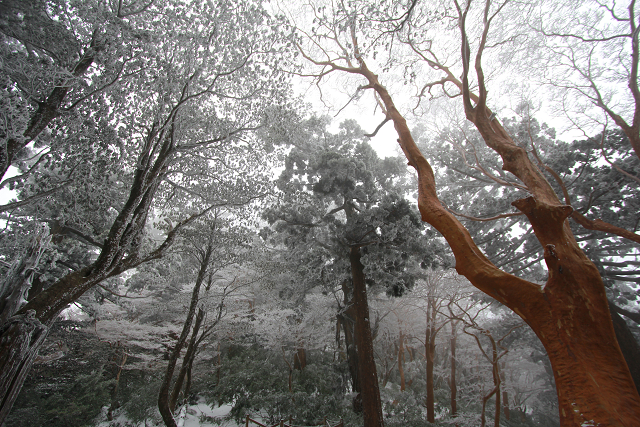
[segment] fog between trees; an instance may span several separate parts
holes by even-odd
[[[97,425],[101,422],[178,425],[191,404],[230,405],[229,422],[245,423],[247,415],[271,424],[318,425],[325,419],[350,425],[634,426],[640,416],[638,323],[638,186],[640,182],[640,112],[638,22],[635,4],[560,1],[303,3],[130,1],[96,2],[9,0],[0,2],[1,61],[0,186],[14,193],[2,206],[0,325],[0,419],[8,425]],[[393,127],[402,156],[381,158],[368,142],[383,128]],[[340,112],[352,104],[361,111],[360,125]],[[202,414],[201,425],[215,422]]]

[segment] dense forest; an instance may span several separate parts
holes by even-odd
[[[248,0],[0,0],[0,425],[11,426],[440,426],[637,426],[640,419],[640,201],[640,86],[640,19],[635,0],[621,4],[606,0],[356,0],[296,2]]]

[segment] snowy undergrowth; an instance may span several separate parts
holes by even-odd
[[[200,400],[197,404],[185,406],[181,409],[176,417],[176,421],[179,427],[241,427],[235,421],[225,419],[233,407],[230,405],[225,405],[213,407]],[[135,423],[128,419],[126,414],[120,414],[111,421],[100,421],[95,427],[153,427],[164,426],[163,422],[147,421],[139,423]],[[103,415],[101,419],[106,418],[106,406]]]

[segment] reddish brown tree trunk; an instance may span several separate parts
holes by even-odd
[[[383,427],[383,416],[378,383],[377,372],[374,358],[373,343],[371,332],[364,269],[361,260],[360,247],[352,246],[350,250],[350,259],[353,281],[353,300],[356,312],[356,333],[359,374],[360,378],[364,420],[364,427]]]
[[[603,283],[596,267],[584,254],[575,239],[566,220],[573,210],[569,207],[562,205],[546,180],[529,159],[525,150],[514,143],[508,134],[486,108],[486,91],[478,57],[476,70],[482,85],[477,107],[473,107],[469,98],[468,83],[465,76],[463,93],[467,116],[476,126],[488,145],[502,156],[505,170],[512,172],[526,185],[532,196],[512,204],[527,216],[539,241],[544,249],[544,257],[550,275],[544,287],[501,271],[483,255],[464,226],[438,201],[433,170],[416,145],[405,119],[398,111],[387,91],[361,60],[359,68],[353,70],[368,79],[370,87],[378,93],[399,136],[399,143],[409,163],[418,173],[418,205],[423,220],[431,224],[443,235],[454,252],[457,271],[464,276],[476,287],[510,308],[529,324],[544,345],[553,366],[559,404],[560,419],[562,427],[579,426],[588,423],[617,426],[636,426],[640,415],[640,399],[615,337]]]

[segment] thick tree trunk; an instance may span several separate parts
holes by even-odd
[[[0,283],[0,325],[2,325],[18,311],[27,301],[27,296],[31,287],[34,273],[39,263],[42,254],[49,244],[50,238],[47,229],[41,229],[36,233],[30,246],[22,257],[13,263],[3,279]]]
[[[3,424],[17,397],[34,360],[49,331],[49,327],[42,324],[35,316],[31,310],[30,312],[11,317],[0,329],[0,335],[2,339],[0,347],[0,365],[2,369],[0,373],[0,395],[2,399],[0,403],[0,425]]]
[[[546,285],[540,286],[504,272],[491,263],[478,248],[467,230],[438,200],[433,170],[416,145],[405,119],[398,111],[387,91],[362,60],[356,72],[364,76],[383,102],[399,136],[399,143],[409,163],[418,172],[418,205],[423,220],[431,224],[444,236],[454,253],[458,273],[465,276],[474,286],[510,308],[529,324],[544,345],[553,367],[559,402],[560,422],[563,427],[577,427],[587,423],[617,426],[636,426],[640,415],[640,398],[616,340],[602,280],[595,266],[585,255],[574,238],[567,221],[573,209],[561,204],[547,181],[529,159],[525,150],[517,145],[486,108],[486,90],[478,56],[476,70],[481,84],[478,105],[473,107],[469,98],[468,81],[465,74],[463,95],[467,117],[474,123],[488,145],[501,155],[504,162],[503,169],[513,173],[526,185],[532,197],[516,201],[512,204],[527,216],[542,247],[549,274]]]
[[[354,304],[356,312],[356,334],[360,381],[362,388],[362,397],[364,417],[364,427],[383,427],[383,416],[376,368],[373,349],[373,342],[371,333],[364,269],[361,260],[360,247],[352,246],[350,250],[350,258],[353,281]]]
[[[640,346],[630,330],[627,324],[617,311],[614,305],[609,303],[613,325],[616,337],[628,366],[637,391],[640,393]]]
[[[356,338],[356,329],[355,327],[357,315],[353,298],[353,290],[348,287],[348,281],[344,280],[342,284],[342,288],[344,297],[344,305],[348,308],[338,315],[338,319],[343,329],[345,340],[346,353],[348,366],[352,381],[352,391],[358,393],[362,391],[359,374],[359,368]]]

